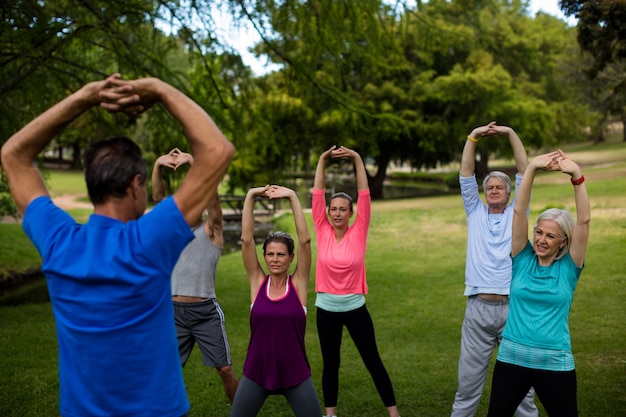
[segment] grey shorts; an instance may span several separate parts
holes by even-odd
[[[216,299],[210,299],[202,302],[188,303],[173,302],[176,328],[181,365],[184,366],[192,350],[195,343],[197,343],[203,359],[203,364],[208,367],[220,368],[232,364],[229,346],[225,328],[224,314]]]

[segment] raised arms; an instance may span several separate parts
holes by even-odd
[[[154,165],[152,173],[152,195],[155,202],[157,203],[161,201],[166,197],[166,193],[162,176],[162,167],[170,168],[175,170],[185,164],[193,165],[194,159],[191,154],[183,152],[177,148],[173,148],[170,152],[157,158]],[[223,247],[224,243],[223,230],[223,213],[217,190],[211,199],[210,199],[206,208],[207,219],[203,226],[207,236],[216,246]],[[194,225],[200,224],[202,217],[198,217],[194,223]]]
[[[474,174],[475,168],[475,156],[477,143],[480,137],[499,136],[507,136],[512,147],[517,170],[520,174],[524,175],[528,162],[526,152],[520,138],[514,130],[507,126],[498,126],[494,120],[487,125],[478,127],[472,130],[465,143],[461,160],[461,164],[460,175],[466,178],[470,177]]]
[[[295,191],[289,188],[280,186],[272,185],[266,190],[265,195],[271,199],[285,198],[289,200],[295,224],[297,236],[297,259],[296,267],[293,274],[293,282],[297,290],[303,305],[307,305],[307,294],[312,261],[311,246],[311,238],[304,215],[301,204]]]
[[[189,98],[172,86],[156,78],[146,78],[134,80],[122,80],[119,74],[115,74],[105,80],[89,83],[36,118],[11,137],[2,148],[2,164],[7,176],[12,194],[19,211],[23,214],[26,207],[35,197],[49,194],[34,162],[35,158],[45,147],[66,125],[91,108],[98,105],[110,112],[123,112],[133,115],[139,114],[160,102],[172,116],[181,124],[195,157],[195,162],[180,188],[174,195],[174,200],[190,226],[200,217],[222,178],[233,156],[234,147],[222,134],[204,110]]]
[[[554,171],[560,171],[569,175],[572,181],[578,185],[573,185],[576,205],[576,220],[570,243],[570,255],[577,266],[582,267],[588,241],[590,221],[590,204],[584,180],[580,181],[583,176],[582,171],[576,163],[567,157],[563,151],[558,150],[553,152],[535,157],[529,164],[523,179],[518,189],[514,208],[512,236],[512,256],[516,255],[524,248],[528,241],[528,210],[532,186],[537,170]]]
[[[314,187],[318,189],[325,189],[325,180],[326,160],[330,158],[343,159],[352,159],[355,165],[357,186],[358,190],[363,190],[368,188],[368,184],[367,175],[363,161],[361,157],[357,152],[343,146],[338,147],[333,145],[331,148],[323,152],[320,156],[317,166],[314,181]]]
[[[570,159],[560,150],[561,157],[557,160],[560,170],[564,173],[569,175],[574,189],[574,193],[576,209],[576,221],[572,235],[572,240],[570,243],[570,254],[574,262],[578,267],[582,267],[587,247],[590,228],[590,222],[591,216],[589,199],[582,171],[578,164]]]
[[[162,167],[167,167],[174,170],[187,163],[191,166],[194,160],[193,156],[187,153],[182,152],[178,148],[174,148],[167,153],[158,157],[154,164],[151,180],[152,180],[152,194],[153,200],[157,203],[166,198],[166,193],[163,182],[162,175]]]
[[[259,197],[273,199],[288,199],[293,213],[297,236],[296,248],[297,254],[296,267],[292,276],[293,282],[299,294],[302,304],[306,306],[309,279],[312,260],[311,249],[311,238],[300,202],[295,191],[289,188],[277,185],[269,185],[250,189],[245,198],[242,216],[242,228],[241,241],[243,262],[249,279],[250,287],[251,303],[255,299],[259,287],[265,278],[265,272],[258,258],[254,236],[254,200]]]
[[[33,120],[12,136],[2,147],[1,156],[3,169],[5,170],[13,198],[19,211],[23,215],[28,204],[37,197],[49,194],[42,177],[34,162],[37,156],[49,143],[56,136],[70,123],[83,113],[94,107],[99,105],[111,112],[126,111],[136,113],[136,105],[140,99],[132,90],[132,86],[128,82],[122,81],[119,74],[114,74],[105,80],[89,83],[85,85],[77,91],[56,104]]]
[[[174,200],[185,218],[188,224],[192,225],[201,217],[202,213],[215,193],[222,178],[232,158],[234,151],[234,147],[224,136],[214,123],[210,116],[196,103],[184,94],[172,86],[155,78],[146,78],[130,81],[134,91],[141,97],[141,104],[148,107],[157,102],[162,104],[177,122],[181,125],[191,147],[191,153],[194,157],[194,162],[178,190],[174,194]]]
[[[246,271],[250,285],[251,302],[253,302],[256,296],[256,293],[264,278],[265,274],[257,256],[254,234],[255,223],[254,220],[254,208],[255,198],[259,197],[264,195],[269,186],[251,188],[246,195],[242,212],[242,219],[241,248],[242,258]]]

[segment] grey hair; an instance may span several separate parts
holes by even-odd
[[[496,178],[501,180],[501,181],[505,182],[507,193],[510,195],[512,189],[511,180],[509,176],[505,173],[500,171],[492,171],[484,178],[483,183],[483,190],[485,190],[486,189],[488,180],[492,178]]]
[[[558,253],[555,259],[556,261],[564,257],[569,251],[571,240],[571,238],[575,224],[573,216],[566,210],[556,208],[552,208],[546,210],[539,215],[533,229],[533,234],[534,234],[539,222],[545,220],[553,221],[557,223],[561,231],[560,236],[563,240],[566,240],[566,244]]]

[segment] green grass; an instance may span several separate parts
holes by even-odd
[[[449,416],[455,392],[461,326],[465,305],[463,277],[465,254],[466,228],[460,195],[374,202],[368,244],[367,269],[370,292],[366,301],[373,318],[380,351],[395,388],[400,413],[405,416]],[[626,144],[592,148],[597,161],[610,161],[610,166],[596,165],[591,158],[584,169],[592,204],[592,226],[586,266],[575,294],[570,320],[573,350],[577,367],[580,416],[619,417],[626,415],[626,328],[623,323],[626,313],[626,167]],[[56,338],[50,304],[45,303],[0,309],[0,416],[49,416],[58,414],[58,382],[56,372]],[[218,270],[218,296],[225,313],[235,372],[241,374],[249,336],[249,289],[239,253],[222,256]],[[347,332],[344,337],[340,375],[339,412],[342,417],[386,416],[384,408]],[[184,370],[191,407],[190,416],[227,416],[230,409],[216,371],[202,367],[199,351],[195,348]],[[573,192],[564,174],[548,173],[537,177],[531,206],[532,218],[548,206],[573,208]],[[314,380],[321,401],[321,359],[315,325],[313,282],[309,296],[309,312],[306,342]],[[270,397],[262,409],[261,416],[292,416],[291,411],[283,397]],[[490,382],[489,378],[476,416],[486,415]],[[292,232],[291,217],[283,215],[276,228]],[[575,149],[573,159],[579,150],[584,157],[589,149]],[[26,240],[14,246],[28,246]]]
[[[24,272],[30,269],[40,267],[41,261],[37,251],[30,241],[24,233],[20,224],[15,224],[11,223],[5,224],[0,224],[0,280],[10,271]]]
[[[44,176],[52,197],[65,194],[86,194],[86,185],[82,171],[71,170],[65,171],[56,170],[54,171],[44,171]]]

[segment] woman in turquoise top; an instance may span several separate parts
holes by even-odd
[[[566,156],[562,150],[535,157],[530,163],[517,192],[512,225],[512,277],[509,314],[494,371],[488,417],[512,416],[516,408],[531,387],[535,388],[536,393],[549,416],[577,416],[576,377],[568,321],[575,288],[583,268],[589,233],[590,215],[590,205],[581,168]],[[560,171],[570,176],[574,190],[576,209],[576,221],[568,211],[554,208],[544,211],[538,218],[533,230],[532,241],[528,241],[528,210],[532,185],[537,170]]]

